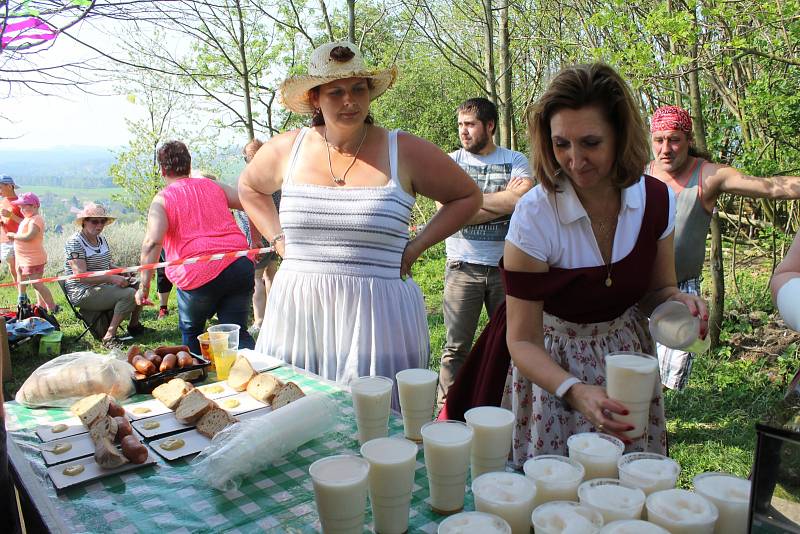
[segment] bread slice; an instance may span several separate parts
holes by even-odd
[[[116,447],[109,439],[104,438],[95,444],[95,450],[94,457],[97,464],[101,467],[107,469],[113,469],[125,464],[128,463],[128,459]]]
[[[118,429],[118,424],[114,418],[110,416],[103,416],[94,421],[90,427],[89,432],[91,438],[95,444],[99,444],[104,439],[109,439],[112,443],[115,439]]]
[[[73,404],[70,409],[73,414],[80,418],[81,422],[89,429],[94,421],[103,416],[107,416],[109,406],[112,400],[108,394],[104,393],[98,393],[83,398]]]
[[[243,356],[238,356],[232,367],[231,367],[227,381],[230,387],[240,392],[245,390],[249,382],[257,373],[253,368],[248,359]]]
[[[289,382],[280,389],[271,403],[272,410],[276,410],[296,400],[305,396],[305,395],[299,386],[293,382]]]
[[[280,380],[274,376],[267,373],[257,375],[250,380],[247,386],[247,393],[257,400],[267,404],[271,403],[278,392],[286,385]]]
[[[202,416],[216,405],[197,389],[193,389],[182,397],[175,411],[175,416],[177,420],[185,424],[195,424]]]
[[[184,395],[191,390],[190,384],[180,378],[175,378],[157,387],[152,391],[152,395],[170,409],[175,410]]]
[[[209,411],[204,414],[197,423],[196,428],[198,432],[210,438],[212,438],[219,432],[228,426],[238,421],[237,419],[224,410],[217,407],[213,407]]]

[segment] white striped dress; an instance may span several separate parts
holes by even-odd
[[[394,379],[395,373],[406,368],[427,367],[430,351],[426,314],[421,291],[411,278],[400,279],[401,256],[408,241],[408,224],[415,199],[403,189],[397,177],[397,131],[389,132],[390,182],[383,187],[335,187],[294,183],[292,173],[308,128],[303,128],[293,145],[282,188],[280,219],[285,238],[285,257],[271,287],[263,326],[255,350],[280,358],[293,365],[344,384],[360,376],[379,375]],[[393,405],[397,405],[396,387]]]

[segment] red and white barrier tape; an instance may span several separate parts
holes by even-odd
[[[152,270],[163,267],[204,263],[231,258],[236,258],[248,256],[254,256],[261,253],[268,253],[273,251],[274,247],[267,247],[247,250],[227,252],[195,257],[186,258],[156,263],[127,267],[122,267],[101,271],[92,271],[68,275],[41,278],[36,280],[29,280],[20,282],[20,284],[27,285],[35,283],[46,283],[66,280],[92,278],[102,276],[139,272],[145,270]],[[0,287],[8,287],[17,285],[12,282],[0,284]]]

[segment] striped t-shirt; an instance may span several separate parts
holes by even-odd
[[[98,236],[98,245],[94,247],[79,231],[69,238],[65,245],[65,274],[70,275],[73,271],[70,265],[70,260],[83,259],[86,263],[87,271],[99,271],[111,269],[111,254],[107,242],[102,236]],[[69,301],[75,303],[83,297],[91,286],[78,280],[68,280],[65,284]]]

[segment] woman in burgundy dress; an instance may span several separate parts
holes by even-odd
[[[645,315],[664,300],[680,300],[701,318],[701,335],[705,335],[707,316],[706,304],[699,298],[677,291],[673,256],[674,194],[658,180],[640,174],[650,156],[642,116],[625,82],[607,65],[593,64],[563,69],[528,114],[534,172],[541,183],[520,200],[512,217],[501,264],[506,290],[506,303],[495,314],[473,350],[448,397],[443,417],[462,418],[464,410],[477,405],[502,405],[517,414],[511,456],[517,468],[529,457],[541,454],[567,454],[566,439],[575,432],[598,431],[616,435],[625,441],[628,449],[665,453],[666,432],[660,388],[654,390],[646,436],[632,441],[620,435],[633,427],[614,420],[614,414],[625,414],[625,407],[605,395],[605,355],[613,351],[635,351],[655,354]]]

